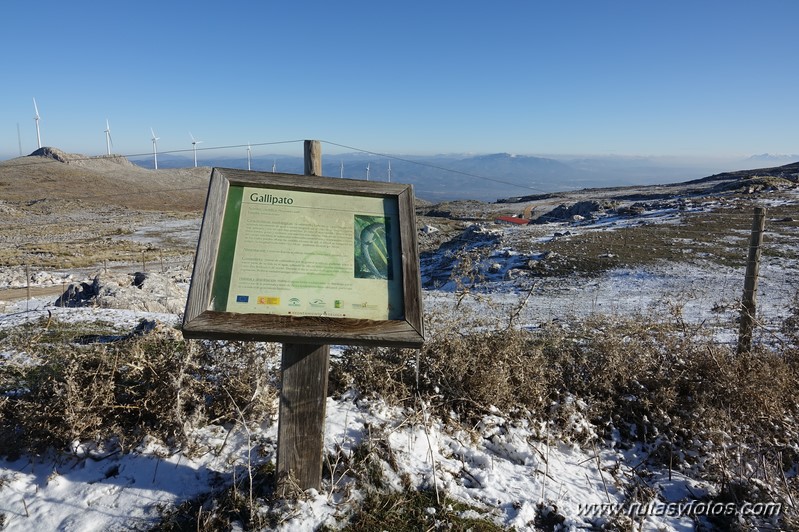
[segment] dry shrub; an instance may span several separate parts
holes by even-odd
[[[362,348],[349,349],[334,366],[360,391],[411,407],[416,393],[442,415],[453,412],[470,424],[490,412],[528,416],[547,423],[561,438],[583,440],[592,433],[576,432],[575,416],[583,417],[607,438],[617,431],[627,440],[646,444],[656,460],[692,460],[690,451],[672,455],[677,446],[685,451],[708,443],[716,445],[732,441],[787,452],[799,438],[796,425],[799,406],[795,394],[799,380],[799,360],[794,351],[759,348],[747,357],[736,354],[733,346],[718,343],[708,330],[689,327],[679,319],[615,319],[604,316],[565,326],[548,325],[538,330],[498,329],[490,330],[458,329],[458,324],[436,333],[418,354],[409,350]]]
[[[469,335],[449,334],[435,339],[427,344],[421,354],[419,391],[436,405],[473,419],[488,412],[492,406],[508,413],[517,409],[539,410],[547,405],[548,399],[548,368],[544,361],[541,347],[533,336],[522,330],[510,329],[474,333]]]
[[[49,448],[65,449],[73,442],[104,442],[112,440],[124,447],[139,442],[144,435],[151,435],[174,447],[188,444],[190,428],[210,422],[232,423],[240,420],[239,410],[257,418],[272,414],[274,391],[266,382],[265,359],[273,356],[271,352],[251,353],[236,346],[184,341],[176,330],[160,327],[140,335],[90,335],[94,341],[85,344],[87,335],[77,326],[55,322],[42,322],[25,328],[3,342],[25,353],[29,360],[0,367],[0,383],[4,400],[0,408],[0,454],[13,456],[26,452],[40,453]]]
[[[546,399],[546,366],[541,359],[542,351],[528,332],[516,330],[506,330],[465,335],[457,334],[441,335],[427,342],[420,353],[406,349],[374,348],[357,347],[346,350],[341,360],[334,362],[335,372],[348,375],[358,390],[381,397],[389,402],[412,404],[417,393],[434,407],[445,413],[452,411],[474,422],[488,412],[492,405],[507,412],[520,408],[537,409],[544,406]]]
[[[628,441],[638,441],[648,445],[653,458],[671,461],[674,447],[689,451],[699,443],[718,445],[732,441],[749,444],[758,449],[787,446],[798,439],[796,424],[799,407],[795,394],[799,379],[796,365],[786,352],[762,347],[747,356],[737,355],[734,346],[718,343],[704,328],[691,329],[679,320],[668,322],[644,319],[612,320],[606,318],[587,320],[566,334],[556,335],[543,332],[548,336],[545,361],[555,365],[549,373],[554,378],[550,392],[554,402],[564,393],[579,398],[589,406],[587,414],[596,427],[604,427],[606,437],[616,428]],[[691,453],[680,453],[678,459],[690,459]]]
[[[413,397],[415,389],[415,366],[416,356],[414,350],[391,348],[353,346],[346,349],[341,357],[331,360],[329,392],[333,394],[343,393],[351,385],[363,392],[381,397],[390,403],[401,403]]]
[[[635,446],[645,457],[636,473],[644,478],[650,466],[688,471],[691,476],[715,483],[721,497],[733,497],[736,502],[783,501],[782,524],[796,523],[795,510],[788,511],[788,501],[796,500],[799,487],[795,472],[799,457],[799,402],[795,393],[799,386],[799,356],[796,351],[798,333],[774,346],[760,346],[748,355],[737,355],[734,345],[718,343],[711,332],[699,327],[692,328],[679,319],[594,317],[577,323],[546,326],[536,331],[460,327],[455,323],[431,337],[417,358],[414,351],[366,348],[348,350],[335,365],[357,390],[415,409],[420,398],[442,418],[453,413],[470,428],[488,414],[527,417],[530,426],[547,427],[547,437],[590,445],[591,438],[614,439],[618,450]],[[646,486],[638,480],[630,486]]]

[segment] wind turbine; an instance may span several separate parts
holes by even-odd
[[[276,173],[276,159],[273,159],[272,172],[272,173]]]
[[[33,98],[33,102],[35,111],[34,121],[35,119],[37,138],[37,146],[39,149],[42,147],[40,133],[39,123],[40,117],[37,106],[35,98]]]
[[[248,167],[248,171],[251,171],[251,146],[249,142],[248,141],[247,148],[247,157]]]
[[[113,143],[111,138],[109,121],[106,118],[106,127],[105,131],[107,148],[107,155],[111,156],[111,146]]]
[[[391,180],[391,162],[389,159],[388,164],[388,181],[390,184]]]
[[[194,155],[194,165],[195,169],[198,166],[197,161],[197,152],[196,154],[197,148],[197,144],[199,144],[203,142],[204,141],[199,141],[195,139],[191,133],[190,131],[189,133],[192,140],[192,143]]]
[[[153,144],[154,167],[154,169],[158,169],[157,158],[157,142],[160,138],[156,136],[153,129],[151,127],[151,131],[152,137],[151,139]]]
[[[368,163],[366,169],[366,180],[369,181],[370,171],[370,163]]]
[[[343,178],[344,168],[344,164],[343,159],[340,163],[340,178]]]

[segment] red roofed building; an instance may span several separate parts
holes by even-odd
[[[495,219],[499,222],[504,222],[521,225],[525,225],[529,224],[529,220],[524,218],[517,217],[511,216],[500,216]]]

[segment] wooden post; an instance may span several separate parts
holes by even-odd
[[[26,263],[26,289],[27,287],[26,294],[26,311],[27,313],[30,309],[31,289],[30,284],[31,278],[30,273],[30,269],[29,264]]]
[[[304,174],[310,176],[322,176],[321,141],[313,140],[304,140]]]
[[[300,489],[320,489],[323,460],[322,456],[329,359],[329,345],[299,344],[287,343],[283,345],[281,368],[282,384],[280,396],[277,456],[277,467],[279,491],[283,496],[294,481]]]
[[[301,489],[320,489],[321,483],[325,409],[327,393],[329,354],[329,345],[285,343],[283,347],[281,366],[282,384],[280,393],[277,452],[278,495],[285,496],[294,484]],[[321,150],[319,141],[305,140],[305,175],[321,175]]]
[[[765,226],[765,209],[761,207],[755,207],[748,256],[741,311],[738,347],[738,354],[750,353],[752,342],[752,334],[756,312],[756,302],[759,267],[763,234]]]

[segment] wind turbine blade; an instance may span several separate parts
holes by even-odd
[[[37,119],[37,121],[40,117],[38,110],[38,109],[35,98],[33,98],[33,102],[35,110],[35,119]]]
[[[195,144],[197,143],[196,139],[194,138],[191,132],[189,132],[189,134],[192,140],[192,143]]]

